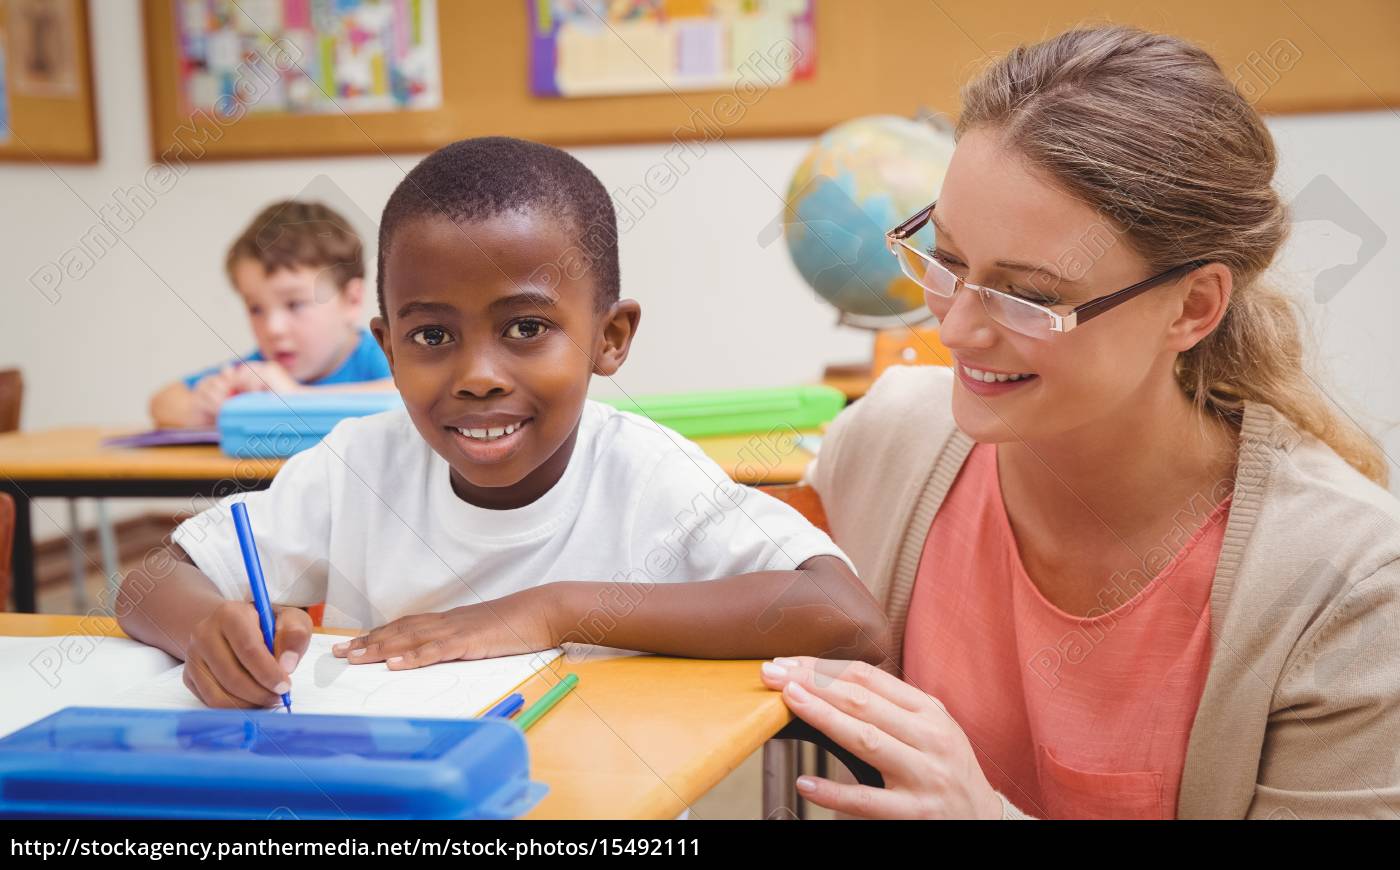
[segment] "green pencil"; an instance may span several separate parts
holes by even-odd
[[[552,688],[534,704],[519,715],[515,722],[523,731],[527,730],[548,712],[567,694],[576,687],[579,681],[577,674],[570,673],[561,682]]]

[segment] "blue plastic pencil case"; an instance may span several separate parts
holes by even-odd
[[[287,457],[314,446],[344,419],[371,415],[403,407],[402,399],[397,392],[341,393],[299,395],[280,395],[268,392],[239,394],[225,402],[217,419],[222,452],[235,457]]]
[[[286,714],[269,711],[215,710],[181,711],[73,707],[59,711],[0,740],[0,818],[337,819],[508,819],[521,815],[539,801],[548,788],[529,780],[527,747],[521,730],[507,721],[482,719],[422,719]]]

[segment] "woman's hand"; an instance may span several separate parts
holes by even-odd
[[[1002,802],[985,777],[966,736],[940,702],[894,676],[864,662],[797,657],[777,659],[762,666],[763,683],[780,692],[793,713],[878,770],[884,776],[884,789],[806,776],[797,778],[797,789],[809,801],[836,811],[869,818],[1002,818]]]
[[[480,659],[546,650],[558,645],[549,627],[550,585],[545,585],[487,602],[455,608],[444,612],[413,615],[400,618],[332,648],[333,654],[355,664],[383,662],[392,670],[412,669],[444,661]]]

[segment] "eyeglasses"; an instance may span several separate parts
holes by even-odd
[[[1048,338],[1055,333],[1065,333],[1159,285],[1175,280],[1206,264],[1207,260],[1196,260],[1178,266],[1125,288],[1081,304],[1064,313],[1024,298],[991,288],[970,283],[957,276],[931,254],[909,240],[931,224],[936,201],[886,234],[887,246],[898,261],[904,274],[924,289],[926,304],[932,314],[941,321],[951,308],[953,297],[959,286],[972,291],[981,298],[985,311],[993,321],[1018,333],[1033,338]]]

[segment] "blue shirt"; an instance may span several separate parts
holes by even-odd
[[[323,385],[367,382],[390,378],[391,373],[387,359],[370,331],[362,328],[357,346],[342,364],[327,376],[306,384],[318,386]],[[212,366],[182,379],[186,386],[192,389],[202,378],[220,371],[224,366]],[[256,350],[243,358],[246,362],[264,361],[264,356]],[[233,360],[228,364],[237,364],[240,360]]]

